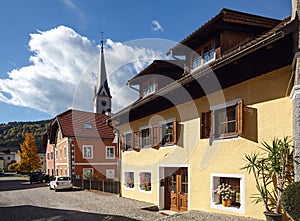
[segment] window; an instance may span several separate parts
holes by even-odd
[[[142,96],[145,96],[154,92],[155,92],[156,88],[156,82],[153,78],[152,80],[150,80],[144,83],[141,88],[142,88],[141,91]]]
[[[165,123],[161,125],[162,135],[162,146],[171,145],[175,144],[176,142],[176,121],[170,121],[172,122]]]
[[[91,146],[83,146],[83,158],[87,158],[85,159],[89,158],[89,159],[93,158],[93,147]]]
[[[134,172],[124,172],[124,186],[127,188],[134,188]]]
[[[50,160],[50,155],[51,154],[47,153],[47,160]]]
[[[89,123],[84,123],[84,128],[87,129],[91,130],[92,129],[92,125]]]
[[[140,180],[140,190],[145,191],[151,191],[151,172],[140,172],[139,176]]]
[[[66,158],[67,154],[67,150],[65,145],[64,147],[64,158]]]
[[[134,149],[133,148],[133,133],[131,132],[127,132],[129,133],[124,133],[124,139],[125,151],[130,150]]]
[[[142,148],[145,148],[150,147],[150,129],[148,128],[144,129],[142,129],[141,132],[141,140]]]
[[[106,159],[115,159],[115,147],[113,146],[106,146]]]
[[[93,176],[93,169],[91,168],[84,168],[83,171],[83,179],[91,179]]]
[[[115,169],[106,169],[106,178],[109,179],[114,179],[115,177]]]
[[[65,176],[69,175],[67,173],[67,169],[65,167],[64,174]]]
[[[59,150],[60,157],[59,157],[61,161],[62,157],[62,149]]]
[[[211,177],[211,199],[211,204],[213,208],[218,208],[223,210],[227,210],[235,212],[240,212],[240,213],[244,212],[245,204],[244,183],[244,175],[236,174],[212,174]],[[221,186],[229,186],[232,191],[230,195],[230,205],[231,206],[227,207],[222,206],[222,197],[218,194],[216,190],[221,190],[219,189],[223,187]]]
[[[168,119],[170,120],[162,121],[158,125],[141,127],[140,130],[136,131],[133,134],[132,131],[128,132],[124,132],[124,134],[121,138],[121,149],[124,151],[132,150],[139,151],[143,148],[149,148],[151,147],[157,149],[161,146],[168,146],[173,145],[177,143],[177,123],[175,119]]]
[[[218,105],[212,108],[211,112],[201,113],[201,138],[215,138],[220,139],[230,137],[234,137],[242,134],[242,119],[243,105],[242,100],[238,99],[227,103],[224,105]]]
[[[53,159],[53,152],[51,152],[50,155],[51,159]]]
[[[204,64],[211,60],[215,59],[215,44],[213,43],[209,44],[208,46],[204,47],[203,62]]]
[[[148,92],[150,93],[155,92],[155,81],[154,80],[150,80],[149,83],[149,91]]]
[[[200,50],[199,51],[199,52],[193,55],[192,60],[192,65],[191,63],[192,69],[194,69],[201,66],[210,61],[215,59],[215,43],[210,43]]]
[[[194,69],[202,65],[202,56],[198,54],[195,54],[193,57],[192,65],[192,69]]]

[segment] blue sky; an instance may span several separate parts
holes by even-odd
[[[135,99],[125,84],[134,74],[142,69],[150,60],[163,58],[167,48],[180,41],[218,13],[222,8],[226,8],[279,19],[283,19],[291,14],[291,0],[212,0],[208,1],[204,0],[177,1],[171,0],[160,1],[156,0],[149,1],[133,0],[124,1],[119,0],[50,0],[46,1],[34,0],[1,0],[0,5],[0,25],[1,29],[0,54],[0,123],[15,121],[32,121],[49,119],[69,108],[89,110],[91,105],[83,100],[89,100],[93,90],[97,68],[97,60],[100,32],[104,31],[107,67],[109,74],[114,73],[109,79],[114,104],[113,111],[121,108]],[[149,43],[149,38],[160,39],[151,45],[163,45],[159,53],[156,48],[150,51],[146,49]],[[136,47],[130,47],[128,42]]]

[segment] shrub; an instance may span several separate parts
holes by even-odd
[[[287,213],[291,216],[294,221],[299,221],[300,219],[300,182],[295,182],[291,184],[283,191],[282,198],[282,203],[283,207]]]

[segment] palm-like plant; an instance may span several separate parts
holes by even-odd
[[[281,213],[281,196],[284,189],[288,184],[292,183],[293,179],[293,149],[291,145],[291,141],[286,136],[282,139],[274,138],[270,146],[266,141],[262,142],[262,147],[259,148],[264,151],[261,153],[246,154],[245,157],[246,165],[240,169],[245,169],[249,174],[253,173],[255,180],[257,189],[259,193],[253,197],[255,203],[263,202],[266,212]]]

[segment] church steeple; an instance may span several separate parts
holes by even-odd
[[[104,55],[104,50],[103,43],[104,45],[103,36],[103,32],[101,32],[100,49],[99,69],[98,72],[97,86],[95,87],[94,104],[94,111],[95,113],[106,114],[110,114],[111,112],[111,97],[112,99],[108,85],[106,69]]]

